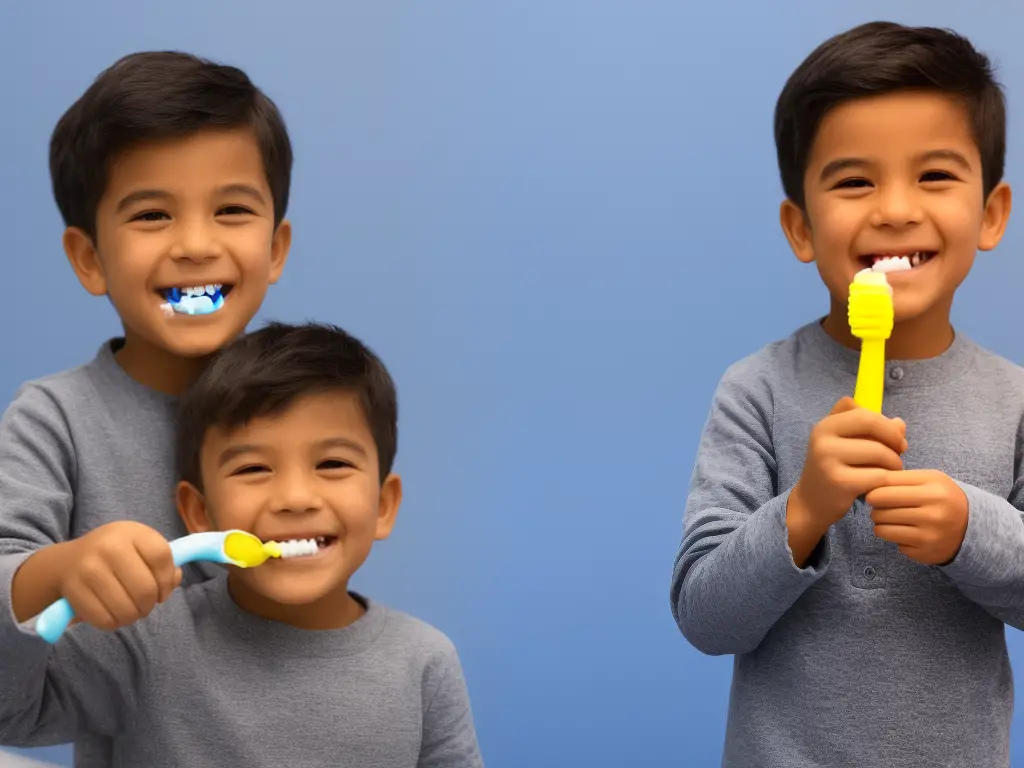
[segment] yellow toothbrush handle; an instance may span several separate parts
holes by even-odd
[[[885,339],[868,338],[862,340],[858,372],[855,388],[854,399],[858,406],[871,410],[881,414],[884,390],[885,356]]]

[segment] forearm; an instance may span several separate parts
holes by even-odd
[[[969,512],[968,525],[961,548],[952,562],[941,569],[956,585],[963,594],[984,608],[995,617],[1019,629],[1024,629],[1024,523],[1020,510],[1008,501],[988,492],[964,483],[959,483],[968,498]]]
[[[786,507],[786,523],[788,543],[794,564],[799,568],[804,568],[826,534],[828,529],[819,523],[801,494],[799,484],[790,493]]]
[[[802,557],[804,567],[798,567],[791,548],[787,517],[788,492],[769,501],[750,515],[719,508],[706,509],[694,514],[678,553],[673,574],[671,595],[673,614],[682,633],[698,650],[713,655],[746,653],[755,649],[774,624],[827,568],[829,553],[827,538],[810,544],[811,534],[797,533],[796,544],[807,551]]]
[[[39,614],[49,605],[60,598],[60,576],[63,570],[62,565],[73,557],[74,542],[65,542],[44,547],[26,558],[14,574],[11,585],[11,610],[17,622],[21,623]]]

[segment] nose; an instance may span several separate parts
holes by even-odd
[[[322,499],[318,490],[315,478],[297,471],[283,472],[279,471],[275,480],[272,504],[275,511],[285,513],[300,514],[319,510],[322,506]]]
[[[175,240],[170,251],[170,256],[176,260],[200,263],[219,258],[223,253],[223,247],[212,230],[206,223],[199,221],[185,221],[178,227]]]
[[[919,199],[915,191],[903,184],[894,183],[883,186],[876,197],[876,204],[872,217],[872,223],[877,227],[884,227],[901,228],[920,223],[923,217]]]

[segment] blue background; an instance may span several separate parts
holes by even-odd
[[[85,362],[118,327],[110,307],[80,289],[60,250],[61,224],[49,190],[45,151],[53,124],[98,72],[125,53],[141,49],[180,48],[241,66],[278,102],[289,122],[297,152],[291,211],[296,240],[285,278],[272,292],[261,317],[339,322],[375,346],[398,380],[402,407],[399,464],[408,492],[396,535],[378,548],[358,582],[363,591],[442,627],[461,649],[487,765],[498,768],[710,766],[719,762],[732,660],[703,658],[685,643],[670,618],[667,590],[694,450],[716,380],[727,365],[825,311],[827,301],[814,270],[794,260],[776,224],[780,192],[771,133],[773,101],[792,68],[825,37],[872,18],[953,26],[998,59],[1011,104],[1008,179],[1021,178],[1024,137],[1016,106],[1024,100],[1024,5],[1007,2],[758,2],[685,3],[662,0],[503,2],[207,2],[68,1],[0,6],[2,288],[0,398],[6,403],[20,381]],[[1024,363],[1019,321],[1022,232],[1019,212],[998,252],[981,257],[954,310],[958,328],[1011,359]],[[1024,718],[1016,716],[1013,755],[1024,760]],[[1014,662],[1024,659],[1021,635],[1009,631]],[[66,747],[39,753],[70,765]]]

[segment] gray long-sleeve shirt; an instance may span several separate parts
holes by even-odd
[[[0,615],[10,612],[10,585],[15,570],[26,554],[46,545],[78,537],[103,524],[121,520],[136,520],[155,528],[170,539],[186,533],[173,501],[177,475],[173,456],[177,399],[147,388],[130,378],[114,359],[114,340],[103,344],[92,362],[30,382],[21,388],[0,422]],[[75,745],[76,768],[92,768],[110,764],[109,742],[97,736],[83,733]],[[211,575],[213,570],[189,565],[185,577],[191,580]],[[15,652],[0,643],[0,657]],[[0,691],[9,690],[0,676]]]
[[[418,620],[359,597],[368,609],[354,624],[339,630],[306,631],[255,617],[238,608],[229,596],[225,579],[215,579],[178,590],[146,619],[110,634],[77,624],[52,648],[9,615],[0,617],[4,646],[18,652],[0,655],[0,678],[13,684],[0,699],[0,743],[9,746],[31,746],[68,740],[81,729],[113,737],[111,768],[194,768],[306,766],[372,766],[376,768],[482,768],[464,678],[454,646],[441,632]]]
[[[804,569],[797,568],[788,549],[785,510],[789,492],[803,469],[810,430],[842,396],[853,393],[859,355],[830,339],[817,322],[731,366],[719,383],[701,440],[686,507],[683,538],[675,561],[671,590],[672,611],[685,638],[706,654],[736,654],[723,762],[729,768],[902,767],[1001,768],[1008,766],[1013,690],[1003,624],[1024,628],[1024,370],[958,335],[950,348],[936,359],[887,362],[884,413],[906,420],[909,449],[903,458],[906,469],[940,469],[960,484],[969,501],[969,521],[961,551],[948,567],[925,567],[874,536],[869,507],[859,501],[829,532]]]

